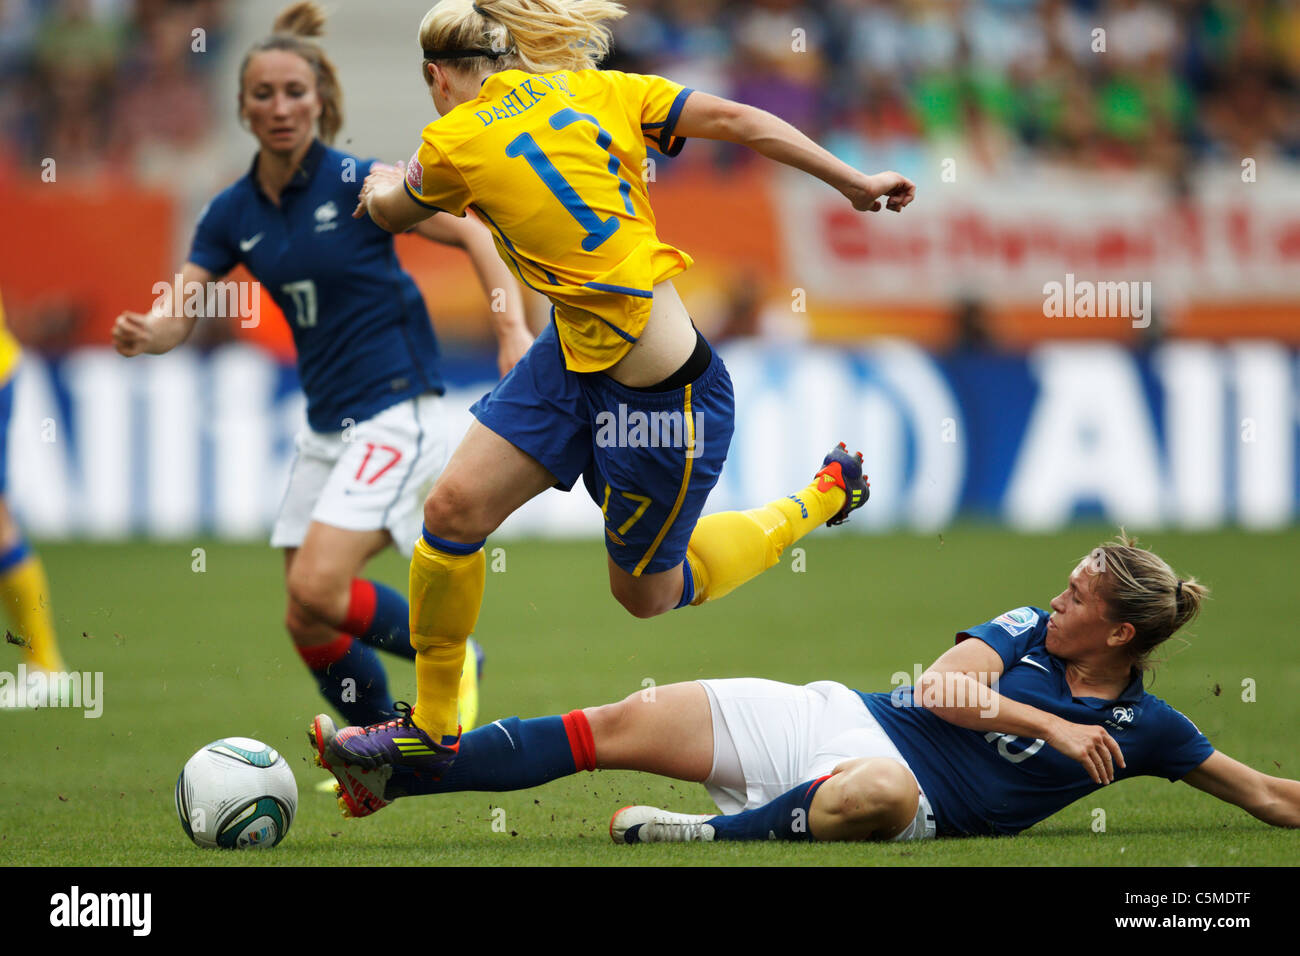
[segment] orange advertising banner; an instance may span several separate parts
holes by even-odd
[[[978,259],[997,250],[983,245],[946,264],[941,257],[912,266],[890,260],[918,236],[943,238],[943,217],[957,214],[942,207],[908,210],[912,219],[855,215],[829,190],[816,183],[793,183],[756,166],[729,173],[685,170],[651,186],[660,236],[691,253],[697,264],[675,281],[696,322],[712,339],[759,335],[777,339],[854,342],[879,336],[898,336],[940,350],[973,335],[1018,350],[1049,339],[1074,338],[1140,342],[1144,331],[1127,322],[1064,321],[1049,314],[1038,288],[1046,275],[1062,277],[1066,260],[1016,265]],[[44,183],[33,179],[0,181],[0,281],[14,332],[27,344],[52,350],[106,342],[117,312],[150,308],[155,283],[171,281],[181,263],[172,261],[193,223],[179,221],[169,195],[118,181]],[[1177,256],[1123,263],[1125,276],[1157,275],[1157,311],[1170,334],[1218,340],[1248,336],[1300,344],[1300,296],[1292,294],[1294,245],[1279,238],[1280,260],[1247,256],[1236,272],[1220,259],[1213,269],[1198,269]],[[489,343],[489,300],[465,254],[412,235],[397,238],[398,255],[423,292],[441,337]],[[255,341],[283,359],[293,356],[292,338],[274,303],[262,289],[258,326],[207,329],[205,341],[235,336]],[[1052,204],[1048,189],[1038,188],[1032,222],[1025,205],[1012,212],[979,206],[992,224],[1009,216],[1049,228]],[[1300,202],[1287,192],[1279,203],[1257,202],[1257,219],[1284,232]],[[829,224],[843,220],[879,239],[880,256],[861,259],[845,239],[853,234]],[[1098,216],[1094,209],[1057,224],[1084,234]],[[1225,250],[1239,251],[1233,234],[1224,234]],[[1218,214],[1222,204],[1211,201],[1203,218]],[[1129,210],[1133,230],[1144,223]],[[1025,252],[1043,252],[1031,242]],[[249,278],[239,269],[231,279]]]

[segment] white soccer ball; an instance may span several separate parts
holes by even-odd
[[[229,737],[215,741],[196,752],[186,763],[177,780],[175,802],[180,823],[188,836],[200,847],[237,849],[273,847],[280,842],[289,830],[298,804],[296,781],[285,759],[274,749],[259,741],[243,737]]]

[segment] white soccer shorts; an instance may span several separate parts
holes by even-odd
[[[830,774],[836,765],[850,759],[888,756],[907,767],[906,761],[856,693],[838,682],[821,681],[801,686],[754,678],[699,680],[708,693],[714,728],[714,764],[705,785],[722,814],[732,814],[763,806],[800,784]],[[918,781],[920,798],[915,818],[895,841],[934,838],[936,829],[931,806]]]
[[[394,405],[342,432],[320,433],[305,425],[297,435],[295,457],[270,542],[274,548],[301,546],[311,521],[353,531],[389,530],[397,549],[409,559],[423,528],[423,502],[450,454],[443,403],[438,395],[425,394]]]

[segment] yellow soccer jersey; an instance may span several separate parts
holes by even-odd
[[[21,352],[18,342],[8,330],[5,320],[3,301],[0,299],[0,384],[6,383],[15,370],[19,360]]]
[[[689,255],[658,239],[644,171],[648,144],[675,156],[684,143],[673,131],[690,90],[662,78],[595,69],[538,75],[512,69],[488,77],[476,99],[460,105],[425,128],[422,143],[407,169],[406,190],[420,204],[460,216],[471,206],[494,233],[499,252],[525,285],[551,298],[567,367],[578,372],[598,371],[614,365],[636,341],[649,319],[653,286],[682,272],[693,263]]]

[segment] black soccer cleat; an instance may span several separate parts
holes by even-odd
[[[846,498],[843,508],[826,523],[829,528],[845,522],[851,513],[864,505],[870,497],[869,482],[863,472],[863,457],[861,451],[851,456],[842,442],[825,457],[822,468],[815,476],[818,491],[826,492],[830,487],[838,487],[845,492]]]

